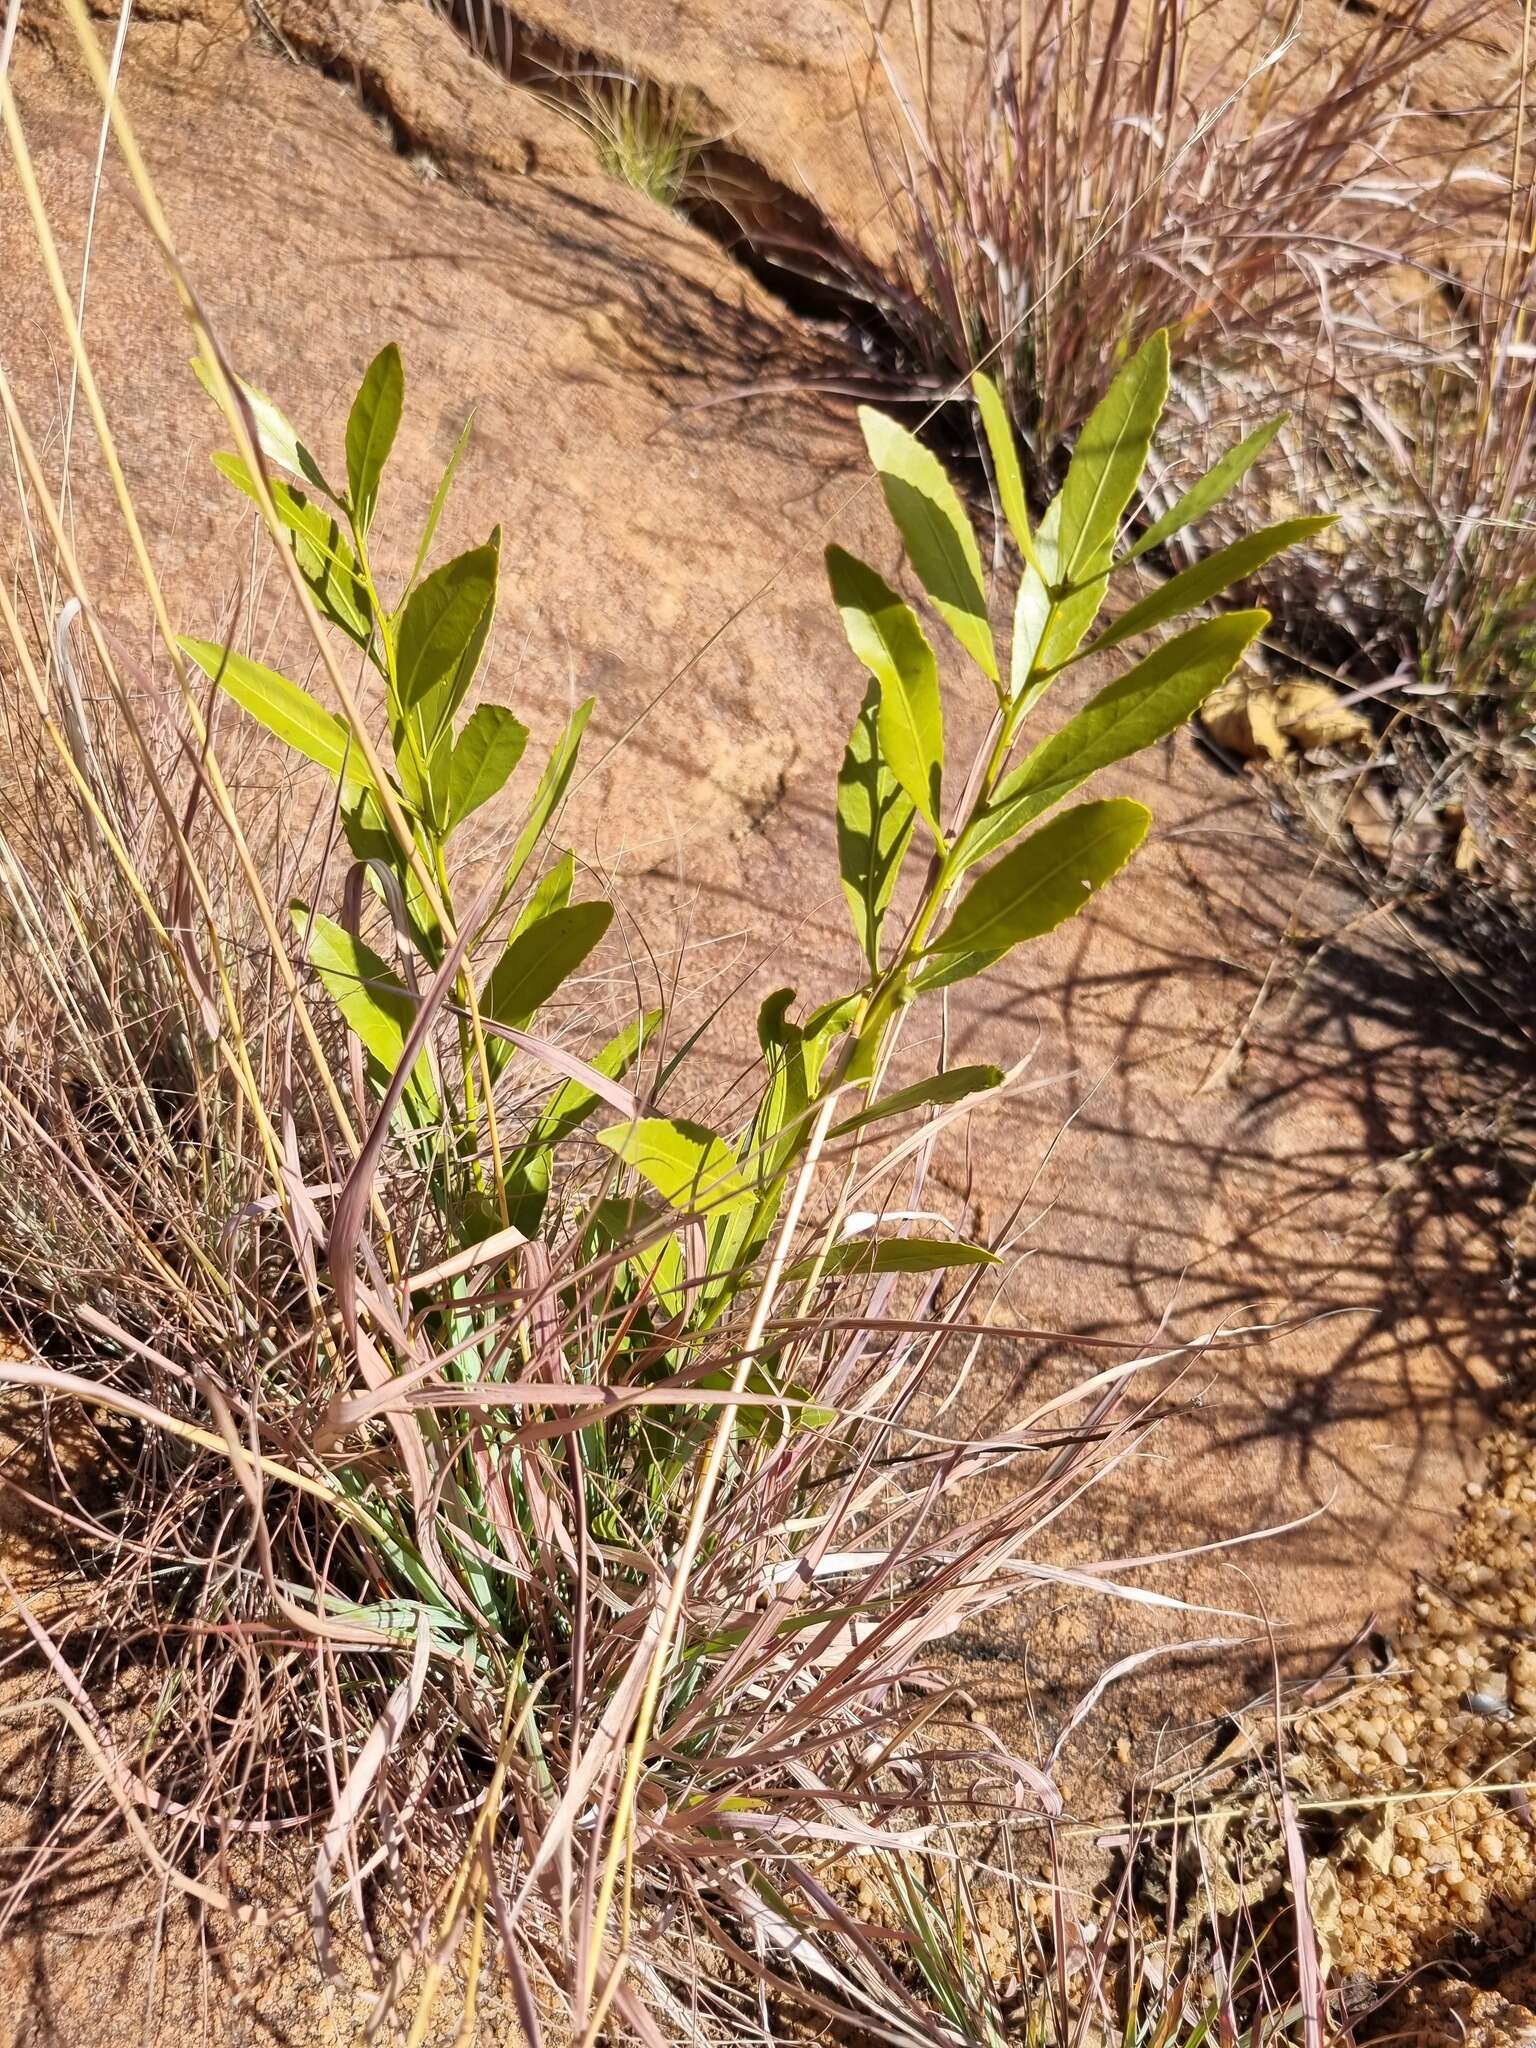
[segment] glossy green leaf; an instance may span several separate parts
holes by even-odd
[[[1228,674],[1269,620],[1268,612],[1257,610],[1226,614],[1200,624],[1166,642],[1100,692],[1001,781],[986,811],[977,819],[960,850],[963,868],[982,860],[1097,771],[1154,744],[1181,726]]]
[[[930,1106],[951,1104],[974,1094],[1000,1086],[1004,1078],[1003,1071],[995,1066],[979,1064],[953,1068],[928,1079],[892,1092],[835,1126],[828,1136],[837,1138],[874,1123]]]
[[[1139,479],[1167,397],[1169,376],[1169,353],[1166,333],[1159,329],[1120,372],[1081,430],[1061,493],[1060,542],[1057,572],[1059,582],[1077,583],[1093,573],[1094,565],[1108,553]]]
[[[1085,655],[1105,651],[1142,632],[1199,607],[1229,587],[1244,581],[1278,553],[1334,524],[1332,515],[1296,518],[1253,533],[1191,565],[1129,608],[1084,650]]]
[[[426,757],[452,718],[471,681],[492,622],[497,591],[498,535],[490,543],[455,557],[426,576],[410,594],[400,620],[397,649],[397,675],[400,707],[418,730]]]
[[[949,922],[928,950],[937,954],[1002,953],[1025,940],[1044,935],[1081,909],[1092,894],[1120,871],[1144,839],[1150,823],[1150,811],[1130,799],[1116,798],[1079,805],[1031,835],[973,882]]]
[[[465,422],[435,492],[419,544],[410,579],[410,586],[414,586],[421,574],[431,547],[456,471],[469,443],[474,417],[472,412]]]
[[[913,435],[883,414],[861,406],[859,416],[869,454],[880,478],[887,505],[904,539],[911,564],[942,618],[968,653],[995,683],[999,677],[988,618],[980,556],[972,526],[942,465]]]
[[[1106,547],[1097,564],[1105,570],[1054,601],[1041,573],[1026,566],[1020,581],[1016,602],[1010,666],[1010,696],[1021,712],[1027,712],[1048,687],[1056,671],[1072,658],[1095,619],[1107,589],[1108,551]],[[1045,513],[1037,533],[1037,550],[1044,578],[1057,575],[1063,495],[1058,494]]]
[[[452,748],[447,809],[449,827],[454,827],[499,793],[518,765],[528,737],[527,728],[505,707],[483,703],[470,714]]]
[[[1211,510],[1235,486],[1270,445],[1289,416],[1282,415],[1253,432],[1223,457],[1166,512],[1150,525],[1124,559],[1134,560],[1160,545]]]
[[[808,1256],[786,1269],[786,1280],[806,1279],[818,1271],[823,1277],[891,1273],[914,1274],[1001,1264],[997,1255],[974,1244],[924,1238],[884,1238],[841,1242],[820,1257]]]
[[[319,611],[361,646],[366,646],[371,636],[371,610],[354,552],[337,516],[275,475],[268,483],[276,516],[290,530],[295,558]],[[233,453],[219,452],[212,457],[215,467],[253,502],[260,503],[257,485],[243,461]]]
[[[261,391],[238,376],[232,376],[231,381],[245,402],[257,444],[268,461],[305,480],[333,497],[314,459],[276,404]],[[209,395],[219,402],[218,390],[211,367],[200,357],[193,360],[193,370]]]
[[[754,1187],[741,1175],[735,1153],[725,1140],[697,1123],[653,1117],[613,1126],[596,1134],[598,1142],[638,1173],[671,1209],[717,1216],[753,1202]]]
[[[1026,563],[1022,571],[1016,593],[1010,652],[1010,697],[1016,702],[1033,703],[1040,692],[1031,686],[1037,670],[1043,666],[1040,659],[1043,637],[1050,622],[1053,607],[1049,589],[1040,570]]]
[[[365,535],[374,515],[380,479],[395,439],[403,409],[404,375],[399,349],[392,341],[379,352],[367,369],[349,414],[345,442],[350,510],[359,531]]]
[[[991,380],[980,371],[973,373],[971,381],[990,454],[999,497],[1005,517],[1024,561],[1035,568],[1038,577],[1040,568],[1029,520],[1027,502],[1015,439],[1002,397]]]
[[[507,945],[479,996],[481,1014],[497,1023],[523,1029],[600,942],[613,918],[613,906],[605,902],[591,902],[556,909],[518,933]],[[510,1043],[493,1039],[488,1050],[493,1072],[499,1072],[511,1055]]]
[[[513,850],[504,884],[504,895],[514,889],[556,811],[564,799],[578,756],[581,739],[595,703],[590,697],[575,708],[545,767],[526,820]]]
[[[879,724],[880,685],[871,679],[847,747],[838,780],[837,805],[837,836],[841,879],[858,941],[873,972],[879,972],[879,931],[915,826],[915,807],[886,764],[880,747]]]
[[[417,1004],[402,982],[372,949],[348,930],[321,914],[311,914],[302,902],[290,905],[290,914],[300,937],[307,939],[307,955],[330,996],[375,1063],[379,1078],[386,1082],[395,1074],[417,1014]],[[437,1098],[427,1053],[423,1050],[412,1073],[409,1092],[417,1109],[430,1120],[437,1115]]]
[[[874,570],[834,545],[826,550],[827,573],[851,648],[880,685],[877,715],[881,751],[889,769],[939,837],[943,751],[943,732],[936,660],[915,614]]]
[[[180,636],[177,645],[205,674],[279,739],[332,773],[361,783],[368,780],[366,767],[356,746],[349,746],[348,728],[298,685],[231,648]]]

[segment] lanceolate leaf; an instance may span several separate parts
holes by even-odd
[[[973,978],[993,966],[1008,949],[1003,948],[962,953],[930,955],[913,976],[912,986],[916,993],[931,993]]]
[[[369,775],[357,747],[350,747],[347,727],[295,683],[232,649],[181,636],[177,645],[212,680],[278,738],[340,778],[344,768],[348,780],[366,784]]]
[[[878,972],[880,927],[914,828],[915,807],[884,761],[880,746],[879,721],[880,685],[871,679],[851,735],[838,780],[837,833],[841,879],[858,941],[873,972]]]
[[[980,557],[972,527],[941,464],[912,434],[872,408],[860,407],[859,416],[871,459],[879,475],[889,511],[903,536],[912,566],[951,631],[991,680],[997,682],[998,670],[987,613]]]
[[[1168,641],[1103,690],[1003,780],[961,849],[965,868],[981,860],[1100,769],[1154,744],[1182,725],[1226,676],[1268,621],[1267,611],[1231,613],[1202,623]]]
[[[567,791],[578,755],[581,739],[595,702],[589,698],[578,705],[568,721],[540,779],[529,814],[513,850],[503,888],[503,898],[514,888]]]
[[[1284,426],[1287,415],[1281,415],[1250,435],[1226,454],[1169,509],[1148,527],[1124,559],[1133,560],[1155,548],[1211,510],[1247,472]]]
[[[1040,567],[1034,546],[1016,443],[1002,398],[993,382],[981,372],[974,372],[971,381],[991,456],[998,492],[1004,514],[1023,559],[1038,571]]]
[[[292,534],[295,559],[320,612],[349,635],[361,647],[370,639],[370,607],[352,548],[336,516],[275,475],[268,480],[275,512]],[[214,466],[253,502],[260,503],[257,485],[239,456],[223,452],[213,455]]]
[[[494,538],[491,543],[467,552],[434,569],[410,594],[398,626],[397,671],[400,706],[418,733],[426,758],[450,721],[470,683],[492,622],[497,588],[498,549]]]
[[[826,551],[828,575],[852,650],[879,683],[878,726],[881,751],[892,773],[938,837],[943,755],[942,717],[935,657],[915,614],[871,568],[834,546]]]
[[[398,347],[392,342],[386,345],[368,367],[350,412],[345,442],[350,508],[359,531],[365,534],[373,518],[380,479],[395,439],[403,408],[404,372]]]
[[[969,1065],[950,1069],[926,1080],[895,1091],[835,1126],[828,1135],[837,1138],[876,1122],[936,1104],[948,1104],[965,1099],[969,1095],[998,1087],[1004,1079],[1003,1070],[991,1065]]]
[[[575,858],[568,850],[543,876],[520,912],[513,929],[513,938],[555,910],[565,908],[570,901],[575,879]]]
[[[784,1277],[790,1281],[809,1277],[818,1270],[825,1278],[861,1274],[920,1273],[1001,1264],[997,1255],[979,1246],[960,1242],[918,1238],[884,1238],[835,1244],[819,1261],[813,1254],[788,1268]]]
[[[296,930],[308,940],[308,957],[350,1028],[357,1034],[385,1082],[396,1072],[416,1016],[418,1006],[410,993],[376,953],[348,930],[320,914],[311,914],[301,902],[289,907]],[[417,1108],[430,1119],[437,1114],[437,1101],[428,1055],[420,1054],[408,1088]]]
[[[522,1030],[603,938],[614,915],[611,903],[591,902],[554,910],[516,935],[507,946],[479,996],[480,1013],[495,1022]],[[493,1073],[503,1067],[512,1050],[507,1040],[492,1040],[489,1050]]]
[[[1051,619],[1052,605],[1049,590],[1043,576],[1036,568],[1026,564],[1023,569],[1016,594],[1010,657],[1010,696],[1033,704],[1040,690],[1032,686],[1033,679],[1043,664],[1040,660],[1043,636]]]
[[[449,779],[448,824],[453,828],[497,794],[515,770],[528,739],[527,729],[505,707],[483,703],[470,715],[453,746]]]
[[[734,1152],[725,1140],[695,1122],[645,1117],[635,1122],[613,1126],[597,1134],[598,1141],[646,1180],[668,1206],[681,1211],[716,1215],[753,1202],[754,1187],[741,1175]]]
[[[1061,493],[1059,581],[1080,582],[1110,547],[1144,466],[1151,440],[1167,398],[1169,360],[1167,334],[1160,330],[1148,340],[1117,376],[1081,431]]]
[[[239,377],[232,377],[231,381],[247,406],[256,441],[265,459],[331,494],[313,458],[281,411],[268,396]],[[212,368],[201,358],[194,358],[192,368],[205,389],[218,402],[219,395]]]
[[[1276,554],[1334,524],[1332,515],[1298,518],[1255,532],[1191,565],[1132,606],[1091,642],[1084,655],[1105,651],[1144,631],[1199,607],[1229,587],[1242,582]]]
[[[1076,652],[1098,612],[1107,587],[1108,547],[1094,565],[1105,570],[1054,602],[1041,573],[1026,566],[1018,587],[1011,654],[1010,693],[1015,703],[1025,712],[1039,699],[1057,671]],[[1046,579],[1058,575],[1062,497],[1059,493],[1044,514],[1036,538],[1040,566]]]
[[[1025,940],[1045,934],[1081,909],[1093,893],[1119,872],[1142,842],[1151,822],[1147,808],[1127,798],[1081,804],[1037,831],[974,881],[945,929],[929,948],[936,954],[1000,953]]]

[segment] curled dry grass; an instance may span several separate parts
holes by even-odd
[[[1327,549],[1289,562],[1280,598],[1291,618],[1323,621],[1312,635],[1356,683],[1402,682],[1416,698],[1446,699],[1461,714],[1478,703],[1517,715],[1528,706],[1536,675],[1536,212],[1521,119],[1517,120],[1503,177],[1482,186],[1482,207],[1467,210],[1460,274],[1400,313],[1396,342],[1304,402],[1281,444],[1288,463],[1253,483],[1253,494],[1272,503],[1303,495],[1340,515]]]
[[[1392,267],[1422,259],[1429,244],[1422,209],[1425,177],[1401,99],[1405,74],[1464,27],[1471,11],[1432,12],[1426,0],[1373,14],[1366,33],[1352,20],[1322,49],[1303,51],[1294,12],[1270,5],[1238,10],[1200,0],[1160,0],[1141,10],[1117,0],[1050,0],[988,27],[986,62],[961,113],[941,112],[922,61],[914,85],[887,59],[886,76],[901,117],[896,155],[870,140],[908,259],[890,315],[918,365],[948,384],[983,364],[999,379],[1015,423],[1033,454],[1040,494],[1055,486],[1068,441],[1092,404],[1094,367],[1109,346],[1130,353],[1153,329],[1167,327],[1176,368],[1197,365],[1201,382],[1219,377],[1224,362],[1261,360],[1271,374],[1268,407],[1314,372],[1324,322],[1356,348],[1378,335],[1381,311],[1367,287]]]
[[[242,801],[237,745],[188,681],[59,277],[60,315],[162,643],[147,678],[127,674],[102,626],[28,425],[1,375],[27,581],[0,592],[6,661],[19,703],[15,807],[0,834],[0,1186],[4,1318],[19,1352],[0,1363],[12,1414],[45,1447],[63,1416],[85,1431],[99,1489],[62,1450],[27,1497],[72,1548],[81,1577],[63,1617],[15,1595],[54,1710],[114,1799],[133,1844],[163,1884],[217,1913],[307,1920],[326,1968],[343,1909],[374,1971],[379,2017],[404,2003],[420,2036],[453,1968],[470,1999],[494,1955],[531,2042],[558,2012],[579,2040],[771,2039],[786,2011],[895,2042],[999,2041],[1018,2025],[1082,2040],[1120,2008],[1116,1914],[1085,1933],[1053,1868],[1056,1783],[968,1719],[935,1664],[938,1648],[1036,1580],[1039,1536],[1145,1428],[1136,1375],[1162,1359],[1121,1357],[985,1443],[954,1436],[947,1406],[972,1353],[1008,1332],[986,1267],[954,1284],[816,1265],[856,1211],[921,1210],[950,1110],[893,1138],[833,1131],[828,1097],[769,1255],[687,1353],[615,1285],[646,1224],[604,1241],[588,1227],[613,1185],[613,1157],[573,1137],[537,1234],[452,1232],[420,1154],[394,1144],[363,1089],[360,1053],[317,992],[279,906],[337,890],[336,818],[293,785],[267,816]],[[676,1083],[676,1048],[658,1035],[622,1082],[584,1058],[604,990],[589,984],[554,1035],[523,1033],[496,1105],[505,1130],[528,1126],[573,1079],[631,1118]],[[1039,1976],[1011,1988],[983,1956],[974,1892],[991,1881],[1010,1898],[1033,1830],[1048,1900]],[[467,935],[421,995],[400,1075],[423,1049],[448,1072],[460,1056],[447,999]],[[894,1941],[863,1923],[844,1878],[850,1863],[877,1877],[897,1925]],[[276,551],[339,702],[355,710],[285,546]],[[0,1899],[5,1923],[68,1848],[44,1842]],[[311,1859],[307,1896],[272,1895],[278,1849],[297,1839]],[[178,282],[172,247],[119,108],[117,137]],[[1162,2041],[1186,2024],[1167,1998],[1125,2024]],[[255,469],[247,415],[225,386],[228,423]],[[0,82],[13,157],[27,165],[13,100]],[[184,300],[208,362],[221,360],[189,292]],[[1108,1595],[1102,1574],[1048,1570]]]

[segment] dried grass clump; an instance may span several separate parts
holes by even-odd
[[[1239,11],[1204,0],[1160,0],[1141,10],[1117,0],[1048,0],[1004,23],[989,18],[986,62],[969,105],[952,117],[938,111],[922,60],[913,92],[888,60],[886,73],[903,121],[897,162],[870,136],[906,258],[888,314],[915,365],[947,386],[981,364],[996,376],[1032,459],[1031,490],[1047,494],[1092,398],[1093,367],[1108,348],[1128,353],[1159,326],[1170,330],[1177,396],[1187,369],[1186,420],[1197,422],[1230,371],[1263,390],[1266,411],[1331,375],[1320,342],[1374,354],[1382,338],[1382,306],[1372,287],[1389,271],[1437,253],[1415,134],[1402,101],[1406,74],[1464,27],[1472,11],[1432,11],[1426,0],[1346,22],[1318,49],[1301,47],[1295,14],[1278,6]],[[1188,426],[1166,449],[1174,463],[1187,454]]]

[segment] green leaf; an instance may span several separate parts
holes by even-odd
[[[977,819],[960,850],[962,870],[984,858],[1098,770],[1154,744],[1182,725],[1227,675],[1270,618],[1266,611],[1228,613],[1200,624],[1166,642],[1100,692],[1001,781],[986,811]]]
[[[788,1019],[787,1012],[796,992],[786,987],[771,994],[760,1007],[758,1018],[758,1040],[769,1062],[769,1079],[759,1099],[744,1157],[766,1189],[758,1220],[768,1221],[777,1205],[772,1186],[781,1168],[805,1135],[805,1117],[819,1073],[823,1050],[807,1040],[804,1031]]]
[[[447,814],[450,830],[499,793],[517,766],[528,737],[527,729],[505,707],[483,703],[470,715],[453,746],[449,779]]]
[[[566,794],[578,755],[581,739],[595,702],[589,698],[581,703],[572,714],[546,765],[535,793],[529,815],[514,847],[503,886],[503,898],[514,889],[545,830]]]
[[[819,1007],[809,1015],[803,1029],[803,1035],[807,1043],[820,1043],[828,1049],[833,1040],[849,1028],[858,1010],[862,997],[861,992],[857,991],[832,999]]]
[[[1004,1079],[1003,1070],[992,1065],[969,1065],[955,1068],[893,1092],[835,1126],[828,1135],[837,1138],[876,1122],[932,1105],[953,1103],[975,1093],[998,1087]]]
[[[1246,536],[1191,565],[1129,608],[1084,649],[1084,656],[1111,649],[1135,635],[1200,606],[1233,584],[1240,583],[1280,552],[1335,523],[1331,514],[1282,522]]]
[[[1161,330],[1151,336],[1116,378],[1081,430],[1061,494],[1060,545],[1057,568],[1059,582],[1080,583],[1112,545],[1121,519],[1139,480],[1168,392],[1169,358],[1167,334]]]
[[[1096,617],[1107,588],[1108,548],[1096,565],[1105,571],[1054,601],[1045,580],[1057,574],[1062,495],[1058,493],[1042,519],[1036,540],[1040,571],[1026,567],[1020,581],[1016,603],[1010,665],[1010,695],[1022,715],[1040,698],[1057,670],[1072,657]]]
[[[340,778],[344,770],[348,780],[366,783],[370,779],[363,758],[355,745],[350,747],[348,727],[296,684],[231,648],[179,636],[177,645],[204,673],[278,738]]]
[[[915,807],[886,764],[881,750],[879,728],[880,685],[871,679],[851,735],[838,779],[837,834],[841,878],[857,938],[873,973],[879,973],[879,931],[915,826]]]
[[[291,533],[295,559],[320,612],[361,646],[367,646],[371,633],[371,608],[354,553],[337,517],[282,479],[275,476],[268,481],[275,512]],[[260,505],[259,489],[243,461],[236,454],[219,452],[212,457],[215,468],[256,504]]]
[[[546,1144],[564,1140],[596,1108],[601,1098],[582,1081],[568,1079],[556,1090],[535,1125],[535,1136]],[[657,1006],[634,1018],[587,1062],[599,1073],[610,1079],[620,1079],[630,1070],[645,1045],[655,1038],[663,1020],[663,1010]]]
[[[230,381],[246,403],[257,444],[268,461],[304,479],[333,497],[313,458],[281,411],[271,399],[244,379],[231,375]],[[192,368],[205,389],[219,404],[219,392],[211,367],[201,357],[193,359]]]
[[[423,531],[408,586],[414,586],[421,574],[440,520],[458,466],[469,443],[474,417],[472,412],[465,422],[436,490]]]
[[[554,910],[512,937],[481,992],[478,1005],[482,1015],[498,1023],[522,1030],[603,938],[613,918],[613,906],[605,902],[590,902]],[[488,1050],[493,1073],[501,1071],[513,1051],[507,1040],[492,1040]]]
[[[931,955],[912,977],[912,987],[915,993],[931,993],[972,978],[986,971],[1003,957],[1008,948],[963,953]]]
[[[396,1072],[417,1013],[417,1004],[402,982],[370,947],[339,924],[297,902],[290,905],[290,915],[301,938],[308,938],[308,957],[344,1018],[375,1063],[378,1077],[385,1084]],[[437,1116],[437,1098],[427,1051],[422,1050],[408,1085],[414,1108],[429,1122]]]
[[[916,616],[875,571],[834,545],[825,551],[828,576],[852,651],[879,683],[878,726],[881,752],[892,773],[938,837],[944,743],[936,661]]]
[[[1014,435],[1003,401],[994,383],[980,371],[973,373],[971,381],[992,460],[993,470],[1004,514],[1024,561],[1039,573],[1040,567],[1029,522],[1027,503]]]
[[[860,407],[859,416],[870,457],[879,474],[887,505],[904,539],[912,566],[950,631],[995,684],[998,670],[988,619],[979,551],[971,525],[941,464],[916,438],[889,418],[868,407]]]
[[[400,621],[397,652],[397,676],[400,708],[413,723],[422,742],[423,759],[429,759],[438,738],[448,726],[471,681],[492,622],[497,591],[498,535],[490,543],[457,556],[430,573],[409,595]]]
[[[1129,799],[1117,798],[1079,805],[1030,836],[974,881],[954,914],[928,950],[941,954],[989,952],[999,955],[1022,941],[1046,934],[1082,908],[1089,898],[1123,867],[1144,839],[1151,820],[1148,809]]]
[[[513,929],[513,937],[555,910],[562,909],[569,903],[575,881],[575,858],[568,850],[541,878],[519,914]]]
[[[372,520],[381,476],[395,439],[403,409],[404,373],[398,346],[390,341],[368,366],[349,415],[345,441],[350,510],[359,532],[366,534]]]
[[[784,1277],[790,1281],[807,1278],[819,1271],[823,1277],[894,1273],[912,1274],[1001,1264],[998,1256],[982,1247],[967,1243],[919,1238],[886,1238],[843,1242],[831,1247],[821,1259],[810,1255],[786,1269]]]
[[[612,1126],[596,1134],[598,1142],[638,1173],[669,1207],[691,1213],[724,1214],[754,1201],[754,1188],[741,1176],[735,1153],[726,1141],[699,1124],[683,1120],[644,1118],[632,1123]]]
[[[1271,444],[1289,415],[1282,415],[1253,432],[1223,457],[1170,508],[1148,527],[1124,559],[1130,562],[1149,552],[1198,519],[1220,502]]]
[[[551,1182],[551,1162],[560,1148],[603,1099],[581,1081],[568,1079],[557,1088],[539,1117],[527,1141],[509,1159],[506,1180],[512,1222],[530,1234],[538,1226]],[[656,1007],[635,1018],[588,1062],[603,1076],[617,1080],[627,1073],[643,1048],[658,1032],[664,1014]]]

